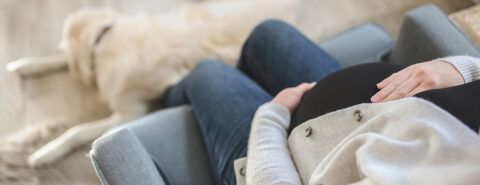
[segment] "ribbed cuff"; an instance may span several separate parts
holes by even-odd
[[[437,59],[438,60],[439,60],[447,62],[451,64],[459,71],[463,78],[466,84],[467,83],[480,79],[480,59],[475,58],[467,56],[450,56],[452,57],[448,57]]]

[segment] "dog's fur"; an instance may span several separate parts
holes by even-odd
[[[120,123],[135,119],[147,113],[149,101],[161,95],[167,87],[177,82],[183,77],[194,67],[196,63],[204,59],[216,59],[233,65],[237,59],[243,42],[255,25],[268,18],[274,18],[293,23],[297,4],[297,0],[233,0],[231,1],[218,1],[186,4],[177,9],[157,15],[119,16],[113,10],[103,9],[85,9],[75,12],[66,19],[58,54],[45,57],[26,58],[8,64],[7,69],[25,75],[31,75],[46,72],[67,66],[71,74],[85,84],[96,87],[107,103],[113,113],[107,118],[74,126],[58,137],[33,153],[28,159],[28,163],[32,168],[53,163],[78,146],[92,141],[100,136],[108,129]]]

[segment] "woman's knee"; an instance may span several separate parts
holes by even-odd
[[[198,63],[194,69],[191,72],[188,77],[190,82],[195,84],[208,83],[216,79],[223,78],[226,76],[231,74],[235,69],[228,65],[219,61],[208,59],[209,60],[204,60]]]
[[[255,29],[261,29],[259,30],[266,29],[273,29],[284,26],[288,25],[288,24],[280,20],[272,19],[268,19],[258,24]]]
[[[256,26],[254,30],[252,32],[249,37],[249,39],[261,39],[259,40],[271,38],[276,36],[282,31],[280,30],[290,29],[294,29],[293,27],[286,23],[279,20],[271,19],[263,22]]]
[[[212,59],[205,59],[207,60],[203,60],[198,63],[193,70],[192,73],[200,73],[205,74],[220,73],[224,72],[226,70],[232,70],[234,69],[230,66],[229,66],[223,62]]]
[[[213,72],[217,72],[215,71],[222,69],[225,64],[219,61],[211,59],[207,59],[199,62],[192,71],[192,73],[198,73],[200,74],[205,73],[207,74]]]
[[[263,22],[256,26],[247,39],[243,46],[240,59],[239,66],[245,65],[246,59],[252,57],[257,58],[265,53],[266,50],[275,50],[276,46],[284,45],[281,43],[286,41],[286,37],[293,32],[299,32],[296,29],[284,22],[277,20],[271,19]]]

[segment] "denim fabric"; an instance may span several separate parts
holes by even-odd
[[[193,71],[177,85],[168,90],[164,102],[164,106],[175,106],[184,103],[190,103],[198,123],[203,136],[214,178],[217,184],[224,184],[223,180],[231,184],[235,184],[234,178],[233,161],[237,158],[246,155],[247,143],[250,127],[250,123],[257,107],[266,102],[271,100],[271,96],[253,81],[239,71],[225,64],[215,61],[203,61],[197,65]]]
[[[294,28],[286,24],[279,21],[266,21],[254,29],[244,45],[238,66],[237,67],[253,79],[272,95],[276,95],[280,91],[287,87],[295,86],[303,82],[312,82],[317,81],[329,74],[340,69],[340,64],[331,57],[314,43],[309,40]]]
[[[192,107],[204,139],[211,167],[217,184],[236,184],[233,163],[236,158],[245,157],[251,121],[257,108],[272,99],[272,95],[287,87],[295,86],[302,82],[316,81],[340,68],[339,64],[317,46],[292,27],[280,21],[266,21],[258,26],[251,34],[244,46],[239,64],[239,70],[235,69],[220,62],[209,60],[199,63],[192,72],[176,85],[168,89],[162,99],[163,106],[168,107],[189,103]]]

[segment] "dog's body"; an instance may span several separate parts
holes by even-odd
[[[186,4],[179,9],[159,15],[119,16],[110,10],[81,10],[68,17],[65,23],[60,47],[61,53],[52,56],[23,59],[9,64],[6,68],[24,75],[29,75],[45,72],[55,68],[61,68],[67,65],[72,75],[87,85],[95,86],[106,101],[113,112],[111,116],[102,120],[81,124],[70,129],[59,137],[33,153],[28,159],[29,166],[35,167],[52,163],[59,159],[77,146],[90,142],[99,137],[108,129],[120,123],[135,119],[147,113],[149,101],[161,95],[167,87],[177,82],[183,77],[194,67],[196,63],[204,59],[216,59],[233,65],[237,59],[243,42],[255,25],[268,18],[276,18],[292,23],[295,15],[297,0],[240,0],[238,1],[218,1]]]

